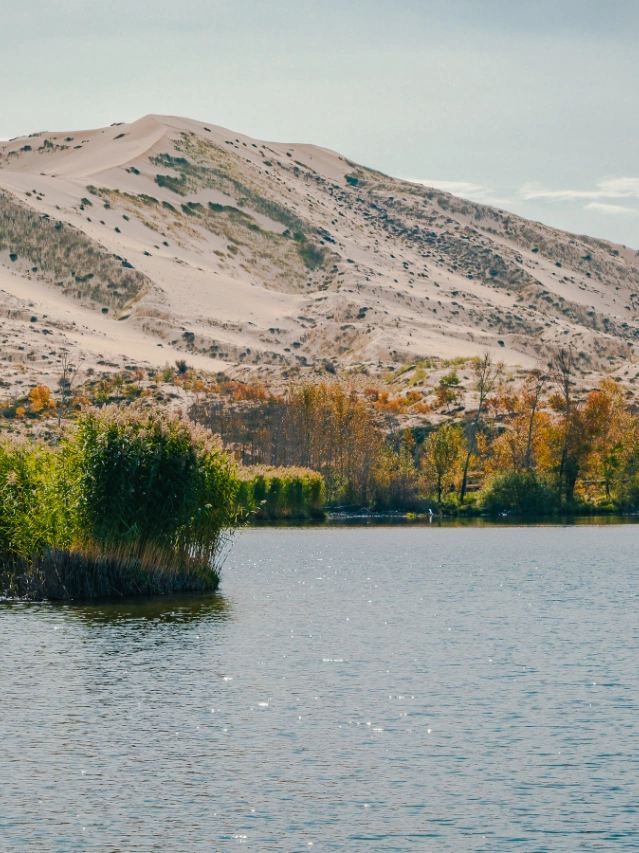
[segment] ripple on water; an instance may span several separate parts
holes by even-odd
[[[0,787],[0,848],[10,850],[208,850],[240,845],[257,850],[560,850],[639,849],[639,713],[636,526],[609,527],[473,529],[401,528],[251,530],[240,535],[225,567],[221,595],[90,606],[0,604],[0,641],[3,649],[0,730],[2,778],[11,782]]]

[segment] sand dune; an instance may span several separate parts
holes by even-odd
[[[633,372],[639,336],[639,256],[635,251],[598,240],[572,235],[432,189],[387,177],[313,145],[264,142],[213,125],[175,117],[147,116],[138,121],[95,130],[46,133],[0,143],[0,190],[9,210],[26,211],[30,219],[24,235],[13,233],[0,218],[0,310],[3,316],[3,359],[9,366],[5,383],[28,382],[49,370],[60,347],[72,348],[84,365],[163,364],[182,357],[194,366],[249,377],[288,377],[329,370],[378,376],[424,359],[471,357],[488,349],[508,365],[528,367],[545,358],[550,348],[571,343],[586,374]],[[82,235],[82,255],[69,250],[69,235]],[[42,334],[40,318],[46,316],[48,334]],[[133,270],[128,279],[116,270]],[[61,257],[69,269],[60,273]]]

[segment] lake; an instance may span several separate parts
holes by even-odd
[[[4,604],[0,608],[2,683],[0,727],[0,849],[10,851],[206,851],[241,848],[262,851],[440,851],[638,850],[639,846],[639,529],[631,524],[569,527],[344,527],[255,529],[237,535],[224,567],[220,595],[111,605]]]

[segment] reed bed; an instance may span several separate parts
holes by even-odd
[[[311,469],[302,467],[283,467],[253,466],[238,470],[239,484],[237,499],[240,508],[257,520],[302,519],[323,518],[326,499],[326,488],[324,479],[321,474]]]
[[[211,437],[178,419],[155,414],[107,410],[86,413],[57,449],[25,444],[0,444],[0,592],[5,595],[58,599],[106,598],[216,589],[219,582],[219,556],[226,537],[238,518],[237,492],[239,484],[233,464]]]
[[[206,566],[196,561],[187,563],[171,560],[170,555],[150,548],[141,556],[136,556],[126,548],[103,550],[94,547],[74,551],[49,549],[29,561],[15,558],[0,559],[0,586],[5,596],[33,600],[86,600],[128,598],[134,596],[166,595],[183,592],[214,592],[219,584],[219,572],[212,566]]]

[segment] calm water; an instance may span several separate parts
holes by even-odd
[[[0,716],[0,850],[206,851],[244,847],[255,851],[639,850],[639,638],[637,526],[600,527],[475,529],[377,528],[252,530],[239,535],[225,567],[221,596],[115,606],[4,605],[0,609],[2,686]]]

